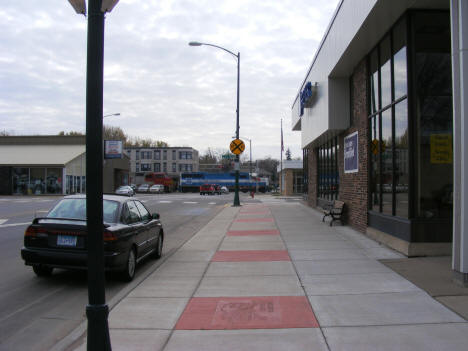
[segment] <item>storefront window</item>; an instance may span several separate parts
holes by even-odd
[[[394,174],[395,178],[395,191],[396,215],[402,217],[408,217],[408,210],[409,202],[408,198],[409,180],[409,164],[408,131],[408,114],[407,101],[406,99],[395,105],[395,170]]]
[[[317,188],[318,197],[327,200],[333,200],[338,198],[339,182],[338,159],[337,160],[339,148],[337,138],[333,138],[318,148],[318,159],[317,163],[318,175],[318,190]]]
[[[13,194],[16,195],[27,195],[28,191],[29,179],[29,168],[13,168]]]
[[[393,201],[392,202],[393,192],[393,149],[392,126],[392,112],[391,108],[382,112],[381,116],[382,120],[381,151],[381,169],[382,191],[382,212],[387,214],[392,215]]]
[[[414,16],[415,49],[416,103],[418,107],[416,114],[418,128],[417,129],[418,160],[417,179],[418,186],[416,190],[418,199],[416,215],[423,218],[452,218],[453,179],[452,128],[452,111],[450,37],[450,18],[448,13],[419,13]]]
[[[370,209],[376,212],[380,212],[386,215],[408,217],[408,141],[407,84],[406,41],[406,22],[402,19],[384,38],[369,56],[371,70],[369,77],[371,92],[374,90],[379,92],[382,100],[380,105],[377,109],[371,93],[370,104],[371,113],[369,122],[370,134]],[[381,80],[377,82],[378,87],[373,87],[377,71]]]
[[[381,107],[384,108],[388,106],[392,102],[391,89],[391,83],[392,79],[391,74],[391,55],[390,38],[388,35],[381,43],[379,46],[380,50],[380,68],[381,90],[381,94],[382,102]]]
[[[36,195],[40,195],[45,193],[45,168],[31,168],[30,171],[30,180],[29,187],[31,194]]]
[[[380,168],[379,164],[380,156],[379,158],[380,140],[380,130],[379,115],[374,115],[371,119],[371,142],[370,146],[371,162],[371,208],[373,211],[380,212]]]
[[[48,168],[47,170],[46,185],[46,190],[48,194],[62,194],[62,169],[60,168]]]
[[[393,32],[393,46],[394,78],[394,91],[395,101],[402,97],[406,96],[407,92],[407,66],[406,43],[406,20],[401,20],[396,26]]]
[[[379,94],[378,89],[379,85],[378,70],[379,67],[378,62],[378,52],[376,48],[370,56],[370,67],[371,71],[370,78],[370,95],[371,113],[375,113],[380,109],[379,102]]]

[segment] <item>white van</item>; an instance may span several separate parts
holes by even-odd
[[[152,193],[164,193],[164,185],[160,184],[154,184],[156,185],[152,185],[149,190],[151,194]]]

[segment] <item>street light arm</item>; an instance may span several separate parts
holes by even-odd
[[[202,46],[200,45],[210,46],[221,49],[227,52],[237,58],[239,58],[239,55],[234,53],[231,51],[227,49],[217,45],[207,43],[195,42],[190,42],[189,45],[192,46]]]

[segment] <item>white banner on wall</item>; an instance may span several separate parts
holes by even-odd
[[[357,131],[345,137],[344,138],[344,173],[353,173],[358,172],[358,166],[359,162],[358,153],[358,133]]]

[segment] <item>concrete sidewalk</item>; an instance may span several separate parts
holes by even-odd
[[[175,253],[155,272],[112,309],[108,319],[113,350],[162,350],[166,351],[263,350],[273,351],[334,350],[425,350],[466,350],[468,343],[468,322],[441,304],[419,288],[378,261],[382,259],[403,258],[400,254],[386,248],[345,226],[330,227],[322,222],[320,214],[299,202],[263,195],[239,208],[227,207]],[[87,346],[83,345],[78,349],[85,350]]]

